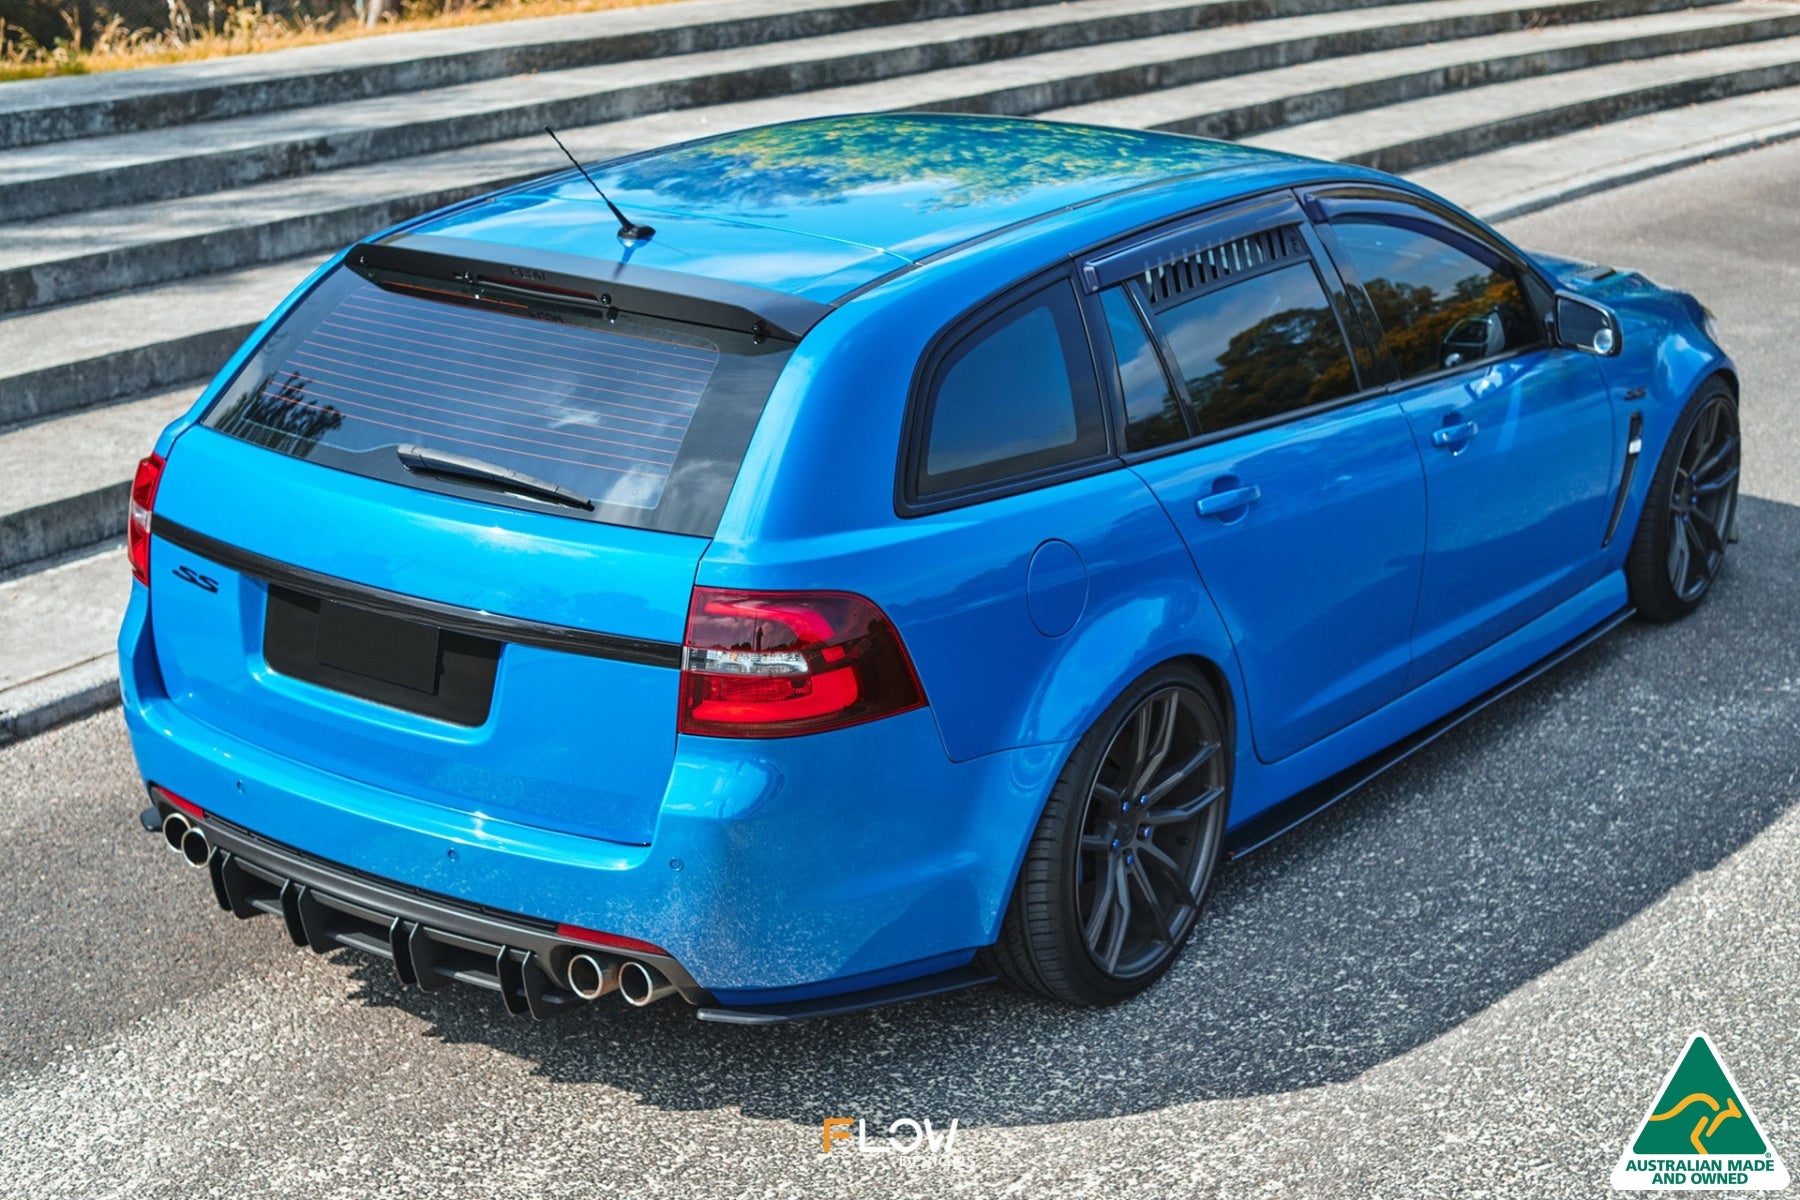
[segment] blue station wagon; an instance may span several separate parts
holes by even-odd
[[[1704,599],[1734,535],[1739,447],[1736,374],[1699,302],[1636,274],[1523,252],[1453,205],[1384,173],[1175,135],[950,115],[868,115],[751,129],[552,175],[405,222],[332,258],[270,316],[138,469],[127,540],[136,582],[120,640],[126,720],[151,803],[143,814],[238,917],[271,914],[297,945],[379,954],[409,986],[489,988],[511,1012],[543,1018],[616,993],[638,1007],[678,993],[706,1019],[759,1023],[854,1009],[995,979],[1073,1004],[1115,1003],[1153,984],[1180,954],[1218,870],[1626,618],[1680,618]]]

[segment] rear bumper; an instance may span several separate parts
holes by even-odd
[[[635,952],[628,955],[560,937],[555,923],[479,908],[447,898],[396,887],[277,844],[211,815],[191,823],[203,833],[211,850],[206,866],[219,907],[242,919],[268,914],[279,918],[293,942],[323,954],[343,947],[390,959],[401,982],[431,991],[459,982],[499,993],[508,1012],[543,1019],[584,1003],[568,985],[568,964],[578,954],[589,954],[615,968],[628,958],[642,962],[669,981],[690,1004],[714,1003],[672,957]],[[154,823],[159,826],[175,810],[152,784]]]
[[[694,1001],[748,1009],[797,1004],[956,969],[994,939],[1025,840],[1064,756],[1062,747],[1040,747],[950,763],[928,710],[816,737],[759,743],[682,737],[651,844],[629,846],[455,810],[359,782],[262,749],[190,716],[164,691],[147,620],[148,592],[136,586],[120,640],[124,713],[142,775],[205,809],[227,848],[235,835],[245,863],[271,864],[267,846],[298,857],[267,873],[304,882],[322,865],[404,898],[417,893],[474,911],[505,914],[512,926],[470,935],[483,945],[543,953],[552,979],[559,964],[553,947],[531,940],[561,922],[653,943],[668,950],[672,980]],[[369,911],[434,929],[448,926],[386,897]],[[346,898],[342,884],[319,883],[321,893]]]

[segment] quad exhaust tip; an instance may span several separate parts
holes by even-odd
[[[628,960],[619,968],[618,987],[626,1002],[632,1006],[641,1008],[676,992],[675,986],[646,965],[635,960]]]
[[[591,954],[576,954],[570,961],[566,973],[570,988],[581,1000],[592,1001],[619,987],[621,972],[615,964],[601,962]]]
[[[185,837],[192,828],[191,823],[186,816],[179,812],[170,812],[162,821],[161,828],[165,843],[172,852],[182,853],[182,844]]]
[[[197,869],[203,869],[208,866],[211,855],[211,848],[203,831],[197,827],[190,826],[181,838],[179,848],[182,855],[189,865]]]

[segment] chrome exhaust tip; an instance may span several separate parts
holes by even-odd
[[[180,840],[179,848],[182,855],[189,865],[197,869],[207,868],[211,855],[211,848],[203,831],[199,828],[190,826]]]
[[[574,956],[570,961],[566,971],[569,988],[582,1000],[591,1001],[599,998],[620,986],[620,971],[616,966],[602,962],[590,954],[582,953]]]
[[[648,966],[635,960],[628,960],[618,970],[618,988],[627,1003],[634,1007],[644,1007],[675,992],[675,987]]]
[[[165,843],[171,851],[181,853],[183,840],[192,827],[191,823],[185,815],[177,811],[169,813],[162,821],[161,828]]]

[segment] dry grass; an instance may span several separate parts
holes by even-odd
[[[397,5],[374,27],[365,27],[352,18],[286,18],[263,13],[260,3],[230,7],[218,30],[194,25],[177,3],[178,19],[169,30],[128,29],[117,17],[96,33],[84,35],[79,23],[65,13],[69,34],[47,47],[0,19],[0,82],[194,61],[401,32],[472,25],[662,3],[668,0],[462,0],[389,0]]]

